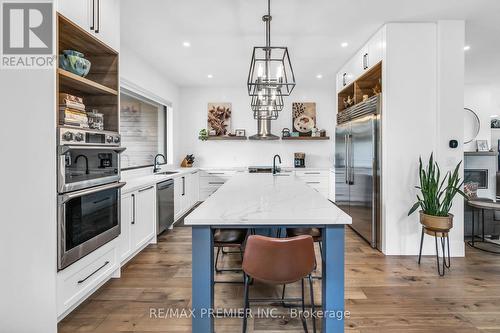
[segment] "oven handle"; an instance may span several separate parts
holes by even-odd
[[[120,188],[124,186],[127,182],[116,182],[118,183],[114,183],[101,186],[94,187],[92,188],[79,191],[63,194],[59,197],[59,204],[63,204],[72,199],[75,198],[94,193],[99,192],[105,190],[116,188]]]
[[[58,146],[58,151],[60,156],[72,149],[85,150],[93,150],[97,149],[102,150],[107,150],[114,151],[118,153],[120,153],[127,149],[125,148],[127,147],[120,147],[100,146],[87,146],[65,145],[61,145],[63,146]]]

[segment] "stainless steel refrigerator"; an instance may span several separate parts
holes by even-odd
[[[352,228],[374,248],[380,249],[380,147],[380,104],[380,96],[374,96],[367,101],[345,110],[338,118],[338,124],[336,128],[335,143],[335,202],[340,208],[352,217]]]

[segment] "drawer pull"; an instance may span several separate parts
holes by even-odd
[[[84,282],[100,270],[110,263],[109,261],[106,261],[103,265],[98,268],[93,272],[85,278],[81,280],[80,280],[76,283],[80,284]]]
[[[303,174],[320,174],[320,172],[306,172]]]
[[[226,173],[222,172],[211,172],[207,174],[211,175],[223,175]]]
[[[155,186],[150,186],[146,188],[144,188],[139,190],[138,192],[141,192],[146,191],[153,188]]]
[[[208,182],[208,184],[212,184],[221,185],[225,183],[223,182]]]
[[[320,182],[305,182],[308,184],[320,184]]]

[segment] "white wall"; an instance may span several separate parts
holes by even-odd
[[[492,141],[492,131],[490,127],[491,115],[500,115],[500,84],[486,84],[471,84],[465,85],[464,98],[464,105],[474,111],[478,116],[480,120],[480,130],[476,140],[488,140],[488,143],[496,149],[498,143],[493,140],[498,136],[496,134]],[[475,140],[470,143],[465,145],[465,151],[476,151],[476,144]],[[500,130],[492,130],[498,133]]]
[[[56,183],[55,76],[54,70],[0,70],[0,107],[3,125],[0,131],[0,154],[1,158],[0,175],[0,211],[2,215],[0,222],[0,262],[2,266],[0,277],[0,332],[18,333],[25,332],[55,333],[57,329],[56,298],[56,271],[57,267],[56,236]]]
[[[316,102],[318,128],[326,130],[330,140],[309,142],[285,141],[280,140],[272,141],[202,141],[198,139],[199,130],[207,127],[207,103],[212,102],[232,102],[232,129],[245,129],[247,136],[255,134],[257,130],[257,123],[250,108],[250,98],[247,93],[246,87],[243,83],[241,87],[215,88],[182,88],[180,94],[182,120],[180,129],[182,140],[181,150],[186,154],[194,154],[196,158],[195,165],[206,167],[221,167],[259,165],[271,165],[274,154],[280,154],[284,166],[293,166],[294,152],[306,152],[306,167],[331,167],[333,163],[333,142],[336,114],[334,104],[335,94],[334,89],[320,88],[308,88],[297,85],[291,96],[285,99],[285,107],[276,121],[272,121],[272,133],[281,136],[281,132],[284,127],[291,129],[292,123],[291,106],[292,102]]]
[[[462,159],[463,147],[452,150],[447,148],[450,138],[463,142],[463,121],[462,106],[464,68],[463,61],[464,27],[463,22],[439,22],[435,23],[395,23],[387,25],[386,35],[387,45],[383,78],[384,103],[382,120],[383,142],[382,176],[383,216],[384,253],[391,255],[418,255],[421,228],[418,222],[418,213],[407,217],[407,212],[415,201],[417,191],[413,188],[418,182],[418,158],[427,159],[433,151],[443,170],[448,170]],[[463,203],[457,198],[452,212],[455,214],[455,226],[451,236],[451,251],[453,256],[462,256],[464,252],[463,231]],[[435,249],[429,237],[425,239],[424,254],[435,254]]]
[[[122,36],[120,55],[120,77],[146,91],[158,96],[164,100],[169,101],[172,107],[173,113],[171,118],[173,122],[172,127],[174,129],[172,134],[172,141],[167,149],[169,157],[173,158],[170,162],[175,165],[179,164],[183,157],[179,147],[181,130],[179,132],[180,124],[179,89],[175,84],[171,82],[167,76],[162,73],[156,68],[151,65],[151,63],[137,55],[133,48],[126,43],[126,36]],[[126,24],[126,20],[121,20],[122,24]]]

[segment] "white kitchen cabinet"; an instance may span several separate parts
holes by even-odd
[[[195,172],[191,172],[188,176],[188,186],[189,208],[193,207],[199,200],[199,172],[197,171],[193,171]]]
[[[184,179],[181,177],[179,177],[174,179],[174,219],[175,221],[179,219],[182,215],[183,214],[182,205],[183,195]]]
[[[57,311],[58,319],[60,320],[88,297],[101,285],[112,277],[114,272],[120,268],[120,264],[117,259],[117,244],[115,239],[108,243],[59,272],[57,274]]]
[[[92,15],[93,11],[92,6],[94,0],[58,0],[58,12],[59,12],[73,22],[88,32],[93,34],[93,24],[95,25],[95,16]],[[92,21],[94,18],[94,24]]]
[[[366,70],[368,70],[381,61],[382,61],[384,52],[385,44],[384,38],[383,29],[380,29],[370,40],[367,47],[368,49],[368,54],[366,62],[367,66]]]
[[[121,214],[120,218],[121,222],[121,230],[119,238],[120,239],[119,246],[119,256],[120,262],[123,262],[129,258],[132,253],[131,232],[131,224],[133,220],[133,210],[135,209],[132,194],[128,193],[121,196],[121,206],[120,210]]]
[[[58,0],[58,11],[63,15],[104,43],[118,51],[120,44],[120,9],[119,0]]]
[[[156,187],[153,185],[140,189],[132,194],[133,200],[135,203],[133,211],[133,219],[131,223],[131,237],[132,249],[135,250],[150,242],[155,236],[157,212],[156,211]]]
[[[199,172],[199,200],[202,201],[206,200],[209,196],[219,189],[223,184],[239,172],[235,170],[213,170],[204,170]]]
[[[334,170],[330,170],[329,175],[329,190],[328,199],[333,202],[335,202],[335,172]]]
[[[309,186],[321,194],[326,198],[328,198],[329,190],[329,174],[328,170],[295,170],[295,176],[305,182]]]

